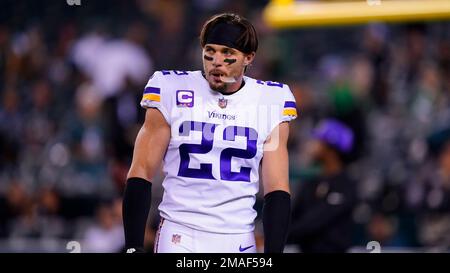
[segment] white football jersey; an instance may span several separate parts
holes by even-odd
[[[276,82],[262,81],[244,77],[245,85],[238,91],[230,95],[224,95],[211,89],[200,71],[156,71],[146,85],[141,103],[144,108],[158,108],[171,128],[171,138],[164,158],[163,167],[166,176],[163,182],[164,194],[159,209],[162,218],[199,230],[220,233],[244,233],[253,231],[256,212],[253,208],[259,187],[259,168],[263,153],[263,145],[272,130],[281,122],[293,120],[297,115],[294,97],[287,85]],[[265,149],[274,149],[274,145]],[[150,157],[152,151],[148,151]]]

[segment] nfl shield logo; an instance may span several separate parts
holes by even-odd
[[[223,98],[219,98],[218,103],[219,107],[221,108],[225,108],[227,105],[227,99],[226,99],[222,97]]]
[[[176,244],[180,243],[181,239],[181,235],[177,234],[173,234],[172,237],[172,243]]]

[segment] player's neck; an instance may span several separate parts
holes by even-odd
[[[240,77],[239,80],[234,83],[227,86],[226,91],[219,92],[222,94],[225,95],[230,95],[235,93],[242,89],[245,84],[243,77]]]

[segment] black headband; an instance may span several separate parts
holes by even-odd
[[[219,23],[210,29],[205,40],[205,44],[217,44],[225,46],[236,49],[244,53],[250,53],[253,51],[249,47],[249,45],[242,45],[242,43],[238,43],[239,38],[243,35],[244,30],[241,26],[222,22],[223,23]]]

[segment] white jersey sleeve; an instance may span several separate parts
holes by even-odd
[[[282,111],[280,114],[280,122],[290,121],[296,119],[297,117],[297,108],[295,99],[288,85],[284,85],[283,88],[283,94]]]
[[[168,88],[165,82],[164,76],[161,71],[156,71],[150,78],[143,92],[142,101],[141,99],[140,105],[144,108],[155,108],[159,110],[163,115],[169,125],[171,124],[170,111],[172,102],[171,101],[171,96],[168,95]]]
[[[270,105],[273,110],[275,110],[275,114],[270,117],[269,124],[270,129],[268,133],[272,132],[274,128],[283,122],[288,122],[297,118],[297,108],[295,99],[288,85],[276,82],[267,82],[265,86],[267,89],[265,98],[266,102]]]

